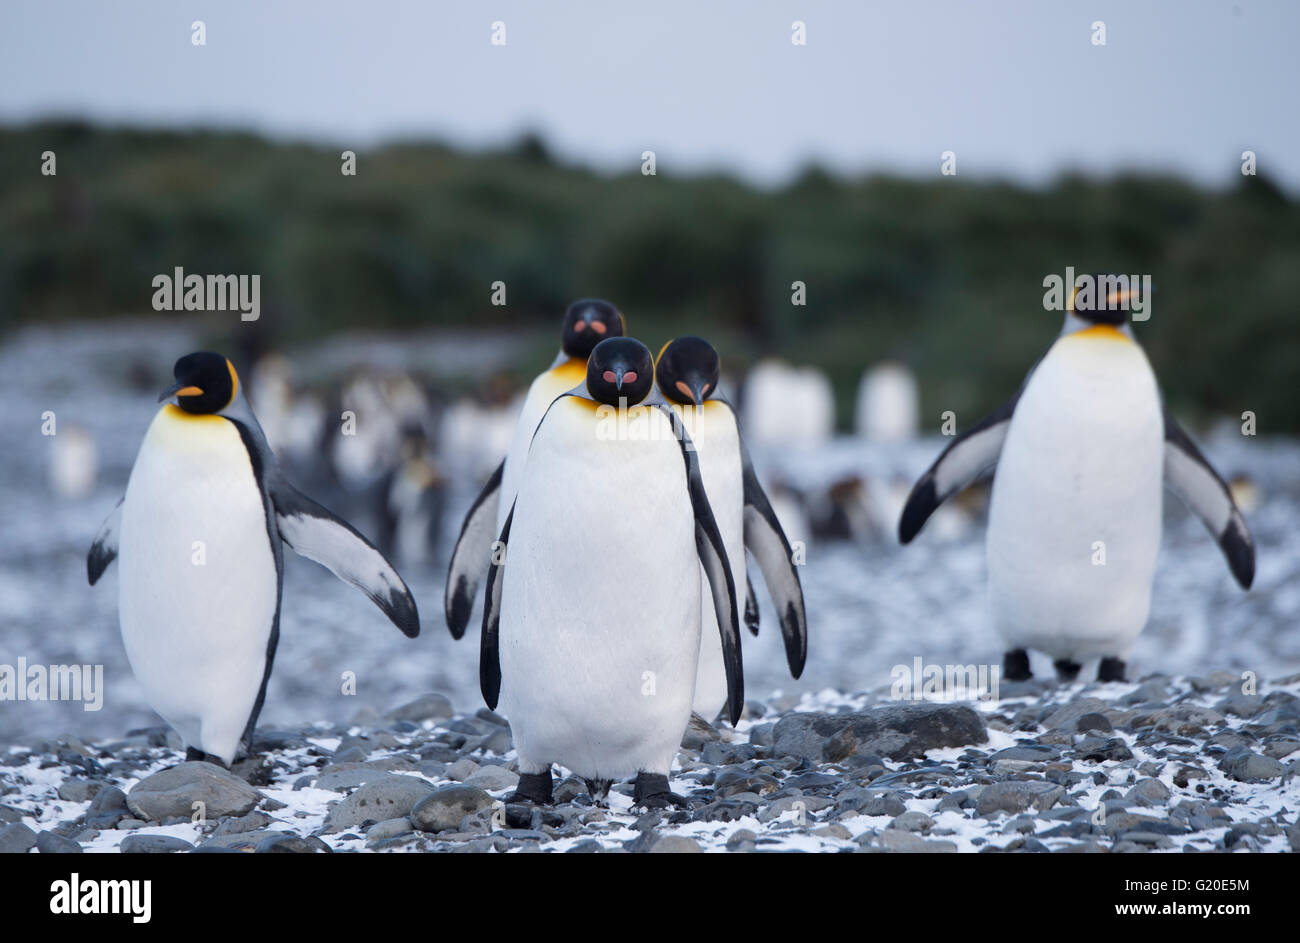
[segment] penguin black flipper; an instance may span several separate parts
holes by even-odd
[[[1255,553],[1253,541],[1242,514],[1235,504],[1227,486],[1165,406],[1164,411],[1165,444],[1164,455],[1164,482],[1202,521],[1218,542],[1233,575],[1243,588],[1249,589],[1252,584],[1255,570]]]
[[[472,612],[473,601],[484,567],[488,563],[505,463],[504,458],[491,476],[467,513],[451,557],[445,590],[444,604],[447,625],[454,639],[460,639],[464,635]]]
[[[293,551],[326,567],[340,579],[358,588],[379,607],[406,636],[414,638],[419,634],[418,610],[410,591],[387,559],[363,536],[349,524],[297,490],[280,475],[270,483],[268,491],[275,510],[277,526],[283,542]]]
[[[746,569],[746,597],[744,613],[744,622],[755,637],[759,634],[760,622],[760,613],[752,581]]]
[[[480,689],[488,708],[495,711],[499,699],[501,680],[499,652],[499,629],[501,610],[501,601],[505,560],[504,556],[499,560],[491,560],[488,570],[480,648]],[[513,503],[498,540],[502,548],[508,543],[515,507]]]
[[[744,685],[736,588],[722,538],[706,494],[694,445],[676,413],[666,403],[656,403],[657,407],[667,415],[682,452],[685,464],[688,489],[694,515],[697,552],[709,582],[721,637],[723,658],[728,690],[727,706],[729,719],[733,725],[738,722],[744,705]]]
[[[94,586],[107,568],[118,556],[118,542],[124,497],[119,500],[102,525],[92,544],[87,557],[87,574],[89,584]]]
[[[799,678],[805,665],[807,652],[807,622],[804,598],[792,548],[756,475],[745,442],[740,437],[740,450],[742,461],[744,513],[744,544],[758,563],[778,615],[790,672],[793,678]]]
[[[1015,395],[949,444],[917,482],[910,493],[900,518],[898,531],[900,543],[907,544],[916,536],[930,516],[944,500],[992,471],[997,464],[1020,393]]]

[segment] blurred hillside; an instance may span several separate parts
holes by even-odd
[[[1176,411],[1188,417],[1256,411],[1261,433],[1300,432],[1300,336],[1295,301],[1300,295],[1300,207],[1263,177],[1240,177],[1228,191],[1211,192],[1165,177],[1063,178],[1046,190],[955,178],[838,180],[812,168],[786,189],[762,192],[722,177],[675,178],[661,153],[658,177],[643,177],[633,159],[625,176],[611,177],[557,165],[533,137],[502,153],[466,154],[428,143],[396,144],[358,155],[356,177],[341,176],[339,148],[274,143],[246,134],[146,132],[63,123],[0,129],[0,332],[27,321],[151,314],[152,277],[181,265],[189,273],[262,275],[262,328],[275,343],[291,343],[342,329],[445,327],[551,332],[567,302],[584,294],[610,297],[627,311],[631,330],[654,348],[676,332],[712,337],[733,369],[768,353],[823,366],[834,380],[845,423],[861,368],[884,357],[902,358],[921,376],[925,424],[933,429],[941,410],[956,408],[962,427],[1012,392],[1059,328],[1059,314],[1042,310],[1043,277],[1066,269],[1151,273],[1156,286],[1152,319],[1137,329]],[[44,150],[57,152],[57,177],[38,173]],[[791,306],[791,281],[807,283],[807,307]],[[508,285],[508,306],[489,304],[494,280]]]

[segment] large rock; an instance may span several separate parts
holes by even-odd
[[[458,828],[465,816],[490,809],[495,805],[495,800],[483,790],[472,786],[458,784],[441,787],[420,801],[410,812],[411,823],[417,829],[429,832],[439,832]]]
[[[377,822],[409,815],[416,804],[433,792],[433,787],[426,781],[418,777],[398,774],[389,774],[383,778],[368,782],[332,808],[326,818],[324,831],[329,834],[360,826],[367,821]]]
[[[501,766],[486,765],[481,767],[464,781],[466,785],[490,791],[514,790],[519,784],[519,775]]]
[[[52,831],[43,831],[37,834],[37,849],[40,854],[51,854],[82,853],[83,849],[79,843],[65,836],[60,835]]]
[[[195,812],[194,802],[202,802],[204,815],[208,820],[231,815],[242,815],[252,810],[262,799],[262,794],[243,780],[219,766],[204,762],[185,762],[154,774],[136,783],[127,796],[127,804],[133,813],[143,819],[161,821],[172,816],[191,818]]]
[[[886,706],[860,712],[833,714],[810,712],[790,714],[780,720],[774,729],[773,748],[775,754],[796,756],[814,763],[829,759],[837,761],[855,753],[872,753],[898,760],[911,759],[931,749],[981,743],[988,739],[984,722],[977,712],[967,705],[918,703]]]
[[[125,793],[115,786],[105,786],[91,800],[84,823],[88,828],[101,829],[110,829],[115,827],[117,823],[130,814]]]
[[[24,823],[12,823],[0,829],[0,853],[7,854],[19,854],[26,853],[37,844],[37,834]]]

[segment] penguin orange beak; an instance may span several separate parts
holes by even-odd
[[[182,382],[178,382],[165,390],[159,395],[158,402],[162,402],[173,397],[188,396],[202,396],[204,392],[200,387],[192,385],[186,385]]]
[[[685,396],[689,397],[696,407],[702,406],[704,399],[704,394],[708,385],[697,380],[689,386],[685,381],[679,380],[674,384],[675,388]]]

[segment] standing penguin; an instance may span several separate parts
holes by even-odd
[[[736,588],[747,587],[745,620],[756,635],[758,627],[758,609],[745,568],[745,552],[748,547],[758,562],[778,614],[791,676],[798,679],[806,662],[807,624],[802,590],[791,547],[756,476],[740,431],[738,417],[730,402],[719,393],[720,362],[716,349],[705,339],[689,336],[670,341],[661,351],[654,367],[658,389],[681,421],[695,447],[705,489],[722,537]],[[713,606],[703,605],[700,654],[693,709],[707,720],[716,717],[726,702],[727,688],[721,645]]]
[[[1083,292],[1072,298],[1061,333],[1014,397],[950,444],[914,487],[899,521],[900,541],[908,544],[943,500],[995,468],[987,541],[992,619],[1007,643],[1002,677],[1016,681],[1030,677],[1028,648],[1052,655],[1059,678],[1073,680],[1085,659],[1100,658],[1098,681],[1122,681],[1130,651],[1148,618],[1154,569],[1161,535],[1162,482],[1182,498],[1215,535],[1239,584],[1248,589],[1255,573],[1252,537],[1222,480],[1165,408],[1150,364],[1133,337],[1124,293],[1116,290],[1094,303]]]
[[[138,453],[125,494],[96,537],[86,562],[91,586],[118,555],[122,556],[118,615],[128,658],[151,706],[181,733],[189,758],[229,763],[248,748],[265,695],[278,639],[282,575],[282,542],[363,591],[410,638],[419,634],[417,607],[405,584],[383,556],[351,526],[296,490],[285,480],[243,395],[234,366],[220,354],[200,352],[184,356],[174,364],[175,381],[158,400],[171,400],[155,416]]]
[[[520,476],[533,434],[546,411],[556,398],[584,382],[588,357],[596,345],[606,339],[624,336],[625,318],[613,304],[599,299],[583,299],[570,305],[563,319],[561,349],[551,367],[532,381],[518,419],[509,451],[466,514],[449,566],[444,602],[447,625],[453,637],[459,639],[464,635],[473,607],[473,597],[489,562],[492,538],[500,532],[518,489]]]
[[[586,780],[594,798],[602,799],[613,780],[635,776],[635,805],[661,807],[683,802],[669,789],[667,777],[690,715],[700,644],[700,563],[707,575],[721,636],[730,720],[737,721],[743,706],[743,683],[735,586],[690,440],[671,409],[641,403],[653,390],[654,365],[648,350],[632,338],[614,338],[597,345],[588,362],[586,384],[556,399],[539,424],[526,459],[518,493],[501,532],[506,559],[494,562],[488,576],[481,646],[480,679],[486,703],[494,709],[499,699],[513,730],[522,778],[513,799],[544,803],[551,801],[551,765],[558,762]]]

